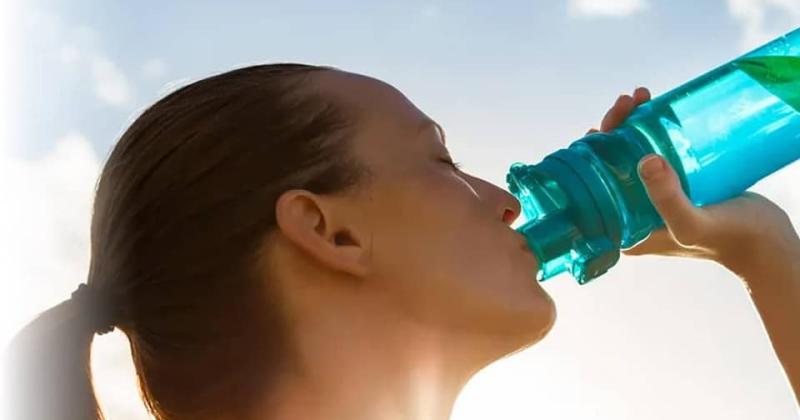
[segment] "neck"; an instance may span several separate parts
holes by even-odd
[[[377,319],[373,311],[370,317],[359,316],[342,319],[341,313],[317,314],[313,325],[307,324],[295,330],[298,353],[292,368],[273,387],[259,418],[287,420],[315,418],[358,420],[447,420],[460,391],[472,375],[492,360],[486,356],[487,349],[478,349],[474,340],[431,333],[420,327],[393,319]]]

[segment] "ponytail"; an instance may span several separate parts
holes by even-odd
[[[7,350],[6,361],[8,400],[13,420],[104,420],[94,393],[91,377],[90,359],[91,345],[96,330],[102,333],[110,331],[113,327],[98,328],[98,314],[87,302],[88,288],[83,284],[71,298],[42,313],[16,335]]]

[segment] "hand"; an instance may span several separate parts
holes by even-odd
[[[746,191],[737,196],[716,204],[698,207],[691,202],[681,187],[678,175],[668,161],[655,154],[642,157],[638,168],[649,198],[665,222],[665,226],[654,231],[644,240],[632,247],[621,251],[623,255],[654,255],[686,257],[713,260],[740,276],[746,276],[750,273],[762,271],[768,264],[781,263],[781,259],[800,257],[800,240],[787,214],[777,205],[765,197],[753,192]],[[647,88],[637,88],[632,95],[621,95],[603,119],[599,131],[608,131],[621,124],[636,106],[651,99]]]

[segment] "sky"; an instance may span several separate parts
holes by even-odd
[[[616,96],[643,85],[658,95],[800,25],[800,0],[692,0],[380,1],[152,1],[122,2],[74,0],[0,2],[0,194],[0,278],[3,282],[0,346],[37,313],[61,302],[86,278],[89,260],[89,226],[94,185],[103,162],[121,133],[146,106],[177,87],[227,69],[255,63],[292,61],[333,66],[378,78],[395,86],[447,130],[449,151],[465,170],[503,187],[507,166],[516,161],[535,163],[595,127]],[[607,274],[582,287],[565,274],[542,283],[559,308],[556,326],[539,344],[485,368],[467,386],[457,401],[452,420],[582,419],[752,419],[787,420],[800,418],[788,383],[747,294],[736,277],[713,262],[672,257],[624,256]],[[138,396],[126,337],[118,332],[95,337],[92,361],[98,398],[110,420],[148,419]],[[750,188],[778,203],[800,227],[800,189],[800,162],[780,170]]]

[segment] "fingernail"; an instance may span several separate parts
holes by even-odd
[[[643,178],[647,179],[651,179],[658,175],[658,174],[662,172],[665,166],[663,160],[659,155],[652,154],[640,161],[639,170],[640,174]]]

